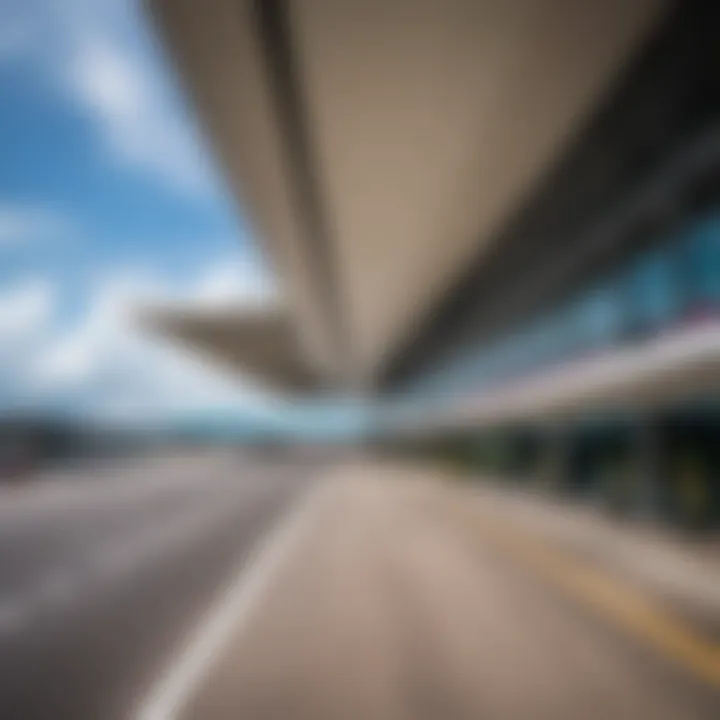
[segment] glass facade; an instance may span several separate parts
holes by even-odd
[[[569,298],[551,311],[500,339],[473,350],[465,350],[462,357],[411,388],[411,394],[454,394],[477,391],[537,370],[543,367],[603,351],[623,343],[652,336],[684,322],[720,314],[720,211],[696,219],[657,248],[637,257],[587,290]]]
[[[706,312],[711,313],[715,312],[720,301],[720,214],[696,222],[688,233],[685,244],[685,251],[682,266],[682,272],[686,287],[686,302],[690,311],[693,315]]]
[[[626,336],[643,335],[656,332],[677,321],[681,308],[682,290],[682,276],[679,269],[674,246],[656,251],[641,259],[629,270],[625,295],[627,303],[624,313],[624,330]]]

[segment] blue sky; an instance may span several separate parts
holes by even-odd
[[[138,2],[134,0],[0,0],[0,213],[0,409],[22,406],[61,408],[120,417],[174,417],[193,412],[241,408],[262,418],[277,416],[279,406],[244,378],[231,378],[211,371],[194,357],[139,333],[132,317],[140,306],[173,302],[212,306],[260,302],[273,295],[272,284],[263,270],[248,229],[226,195]]]

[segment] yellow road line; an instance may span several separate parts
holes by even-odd
[[[538,538],[506,525],[502,527],[483,516],[481,532],[512,552],[597,612],[611,619],[617,624],[691,670],[705,681],[720,688],[720,645],[700,636],[678,618],[668,613],[642,594],[597,570],[582,564],[568,554],[551,547]]]

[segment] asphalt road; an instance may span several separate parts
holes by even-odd
[[[218,455],[147,461],[107,470],[81,481],[70,477],[2,495],[0,514],[0,719],[142,720],[339,720],[590,719],[662,720],[720,718],[720,651],[687,639],[661,614],[647,619],[620,590],[518,540],[495,508],[483,516],[481,502],[454,488],[383,464],[356,462],[326,467],[317,463],[271,464]]]
[[[3,720],[108,719],[130,717],[137,702],[231,572],[235,571],[254,542],[286,508],[303,485],[302,472],[238,462],[235,457],[215,456],[144,460],[92,472],[55,477],[45,483],[4,491],[0,505],[0,716]]]

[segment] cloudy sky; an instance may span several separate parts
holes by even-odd
[[[209,408],[241,407],[262,417],[275,405],[246,379],[222,376],[168,345],[140,334],[132,318],[137,308],[154,302],[189,301],[210,305],[256,302],[273,294],[272,284],[262,269],[249,232],[227,197],[137,0],[0,0],[0,227],[0,410],[24,406],[68,409],[119,416],[173,416]]]

